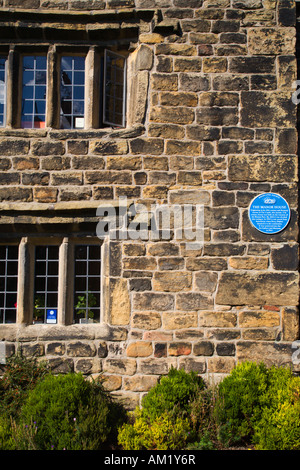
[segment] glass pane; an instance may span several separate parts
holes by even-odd
[[[0,127],[4,127],[5,125],[6,115],[5,117],[6,111],[6,58],[2,57],[0,57],[0,105],[1,103],[0,112]]]
[[[37,323],[42,322],[42,323],[46,322],[47,310],[52,309],[57,309],[58,295],[58,274],[59,266],[58,264],[59,250],[58,246],[37,246],[35,250],[35,284],[34,307],[34,322]]]
[[[75,286],[74,309],[74,323],[100,322],[100,245],[80,245],[75,247]]]
[[[61,104],[60,115],[60,124],[61,128],[84,128],[84,115],[85,69],[85,57],[66,56],[61,59],[61,95],[60,100]]]
[[[22,93],[22,108],[21,125],[25,128],[41,128],[45,127],[46,111],[46,91],[47,69],[47,60],[46,56],[25,56],[23,59]]]
[[[112,52],[105,50],[105,66],[104,75],[105,73],[104,82],[105,86],[104,97],[104,120],[105,124],[124,126],[125,122],[125,115],[124,111],[125,101],[125,84],[126,62],[125,58]]]

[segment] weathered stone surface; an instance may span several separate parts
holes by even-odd
[[[298,288],[298,276],[294,273],[279,273],[245,274],[238,274],[226,272],[222,272],[216,297],[216,303],[225,305],[263,305],[267,304],[284,305],[292,305],[297,304]]]
[[[287,343],[281,342],[268,342],[246,341],[239,341],[237,344],[237,357],[239,361],[244,361],[251,357],[253,361],[259,362],[263,361],[268,367],[274,364],[278,366],[285,366],[291,363],[291,345]]]
[[[237,155],[239,156],[229,157],[229,178],[233,181],[242,181],[246,180],[251,181],[272,181],[276,182],[284,180],[287,181],[296,181],[297,175],[297,161],[295,156],[287,156],[283,157],[279,156],[271,155],[262,156],[258,155],[253,156],[251,155]]]
[[[127,348],[127,349],[126,353],[128,357],[147,357],[151,355],[152,355],[153,351],[152,342],[140,341],[139,342],[135,342],[130,344]]]
[[[295,46],[295,28],[249,28],[248,34],[249,46],[249,54],[293,54]]]
[[[272,327],[280,325],[280,316],[278,312],[266,311],[244,311],[239,314],[239,326],[242,328],[266,327]]]
[[[111,323],[114,325],[128,325],[130,318],[131,306],[128,288],[127,279],[111,279],[110,284],[110,313]]]
[[[172,272],[158,272],[154,274],[153,285],[154,290],[158,291],[169,292],[174,292],[190,290],[192,285],[192,277],[190,273]]]
[[[177,295],[176,306],[178,310],[188,310],[186,311],[195,310],[204,310],[213,307],[213,301],[212,297],[204,294],[196,293],[190,293],[183,293]]]
[[[295,122],[295,117],[296,109],[294,104],[291,99],[290,95],[285,92],[277,92],[277,91],[269,93],[261,91],[244,91],[241,96],[242,109],[241,114],[241,121],[243,126],[250,127],[291,127],[292,123]],[[280,113],[278,113],[278,109],[281,109]]]

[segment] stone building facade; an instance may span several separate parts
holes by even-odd
[[[194,370],[206,378],[218,378],[229,372],[239,360],[262,360],[269,364],[292,365],[293,343],[299,339],[298,288],[298,209],[297,104],[292,100],[293,84],[297,78],[296,41],[296,3],[290,0],[1,0],[0,23],[0,305],[1,310],[0,341],[7,357],[20,348],[23,354],[49,360],[54,372],[79,371],[87,375],[104,375],[106,387],[133,408],[144,394],[171,366]],[[263,234],[250,224],[248,208],[255,195],[272,192],[284,197],[292,211],[288,227],[276,234]],[[184,207],[190,207],[188,227],[201,218],[200,239],[193,243],[186,232],[177,233]],[[169,229],[153,237],[153,211],[171,207]],[[116,217],[117,231],[98,234],[101,227],[111,227]],[[145,227],[147,236],[138,236]]]

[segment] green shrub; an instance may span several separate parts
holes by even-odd
[[[294,376],[289,368],[273,366],[268,368],[262,363],[258,364],[254,362],[242,362],[219,384],[218,395],[215,412],[220,427],[219,432],[219,438],[226,445],[234,444],[242,439],[247,443],[252,442],[257,450],[292,450],[300,449],[300,378]]]
[[[259,450],[300,450],[300,377],[295,377],[289,369],[283,367],[279,368],[273,366],[268,371],[268,388],[265,397],[265,405],[262,411],[261,419],[255,424],[253,440],[255,447]]]
[[[193,400],[197,393],[204,388],[204,384],[203,379],[194,372],[188,373],[182,369],[171,368],[167,376],[161,377],[158,383],[143,397],[142,404],[142,415],[152,420],[164,413],[165,411],[176,414],[190,411],[190,407]]]
[[[0,379],[0,414],[6,416],[10,421],[10,416],[14,419],[17,417],[29,391],[33,389],[38,381],[44,377],[48,373],[48,369],[46,363],[38,363],[36,358],[30,358],[24,357],[20,354],[17,354],[7,359],[4,375]]]
[[[80,374],[69,373],[69,374],[56,376],[48,375],[30,392],[21,412],[22,421],[28,425],[33,421],[36,423],[37,429],[35,440],[38,449],[43,450],[60,449],[77,450],[90,450],[101,449],[103,445],[111,436],[113,426],[117,426],[118,420],[123,416],[120,407],[112,402],[100,383],[89,382]]]
[[[192,402],[197,395],[204,387],[204,381],[194,372],[188,373],[181,369],[179,370],[171,368],[167,376],[161,377],[159,381],[142,399],[142,407],[137,409],[131,415],[131,422],[126,424],[119,430],[118,439],[119,444],[123,446],[125,450],[158,449],[156,450],[173,449],[181,449],[189,442],[196,438],[190,417]]]
[[[268,375],[266,366],[262,363],[258,364],[254,362],[250,362],[246,361],[241,363],[234,368],[231,373],[220,382],[215,410],[219,424],[221,425],[220,436],[224,443],[228,445],[233,442],[243,439],[247,439],[253,435],[253,425],[260,419],[262,407],[265,400],[265,395],[268,384]]]
[[[155,417],[152,421],[147,420],[142,414],[142,410],[138,409],[135,412],[135,419],[133,424],[124,424],[121,428],[118,435],[118,442],[124,450],[179,450],[185,448],[186,444],[190,438],[190,426],[188,418],[184,418],[179,416],[175,417],[166,411],[160,415]]]

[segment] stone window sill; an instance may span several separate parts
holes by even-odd
[[[110,138],[134,138],[143,135],[145,131],[145,126],[138,124],[125,128],[110,128],[71,130],[47,128],[41,129],[22,129],[4,128],[0,128],[0,137],[12,137],[29,138],[36,137],[40,138],[44,137],[59,140],[77,139]]]

